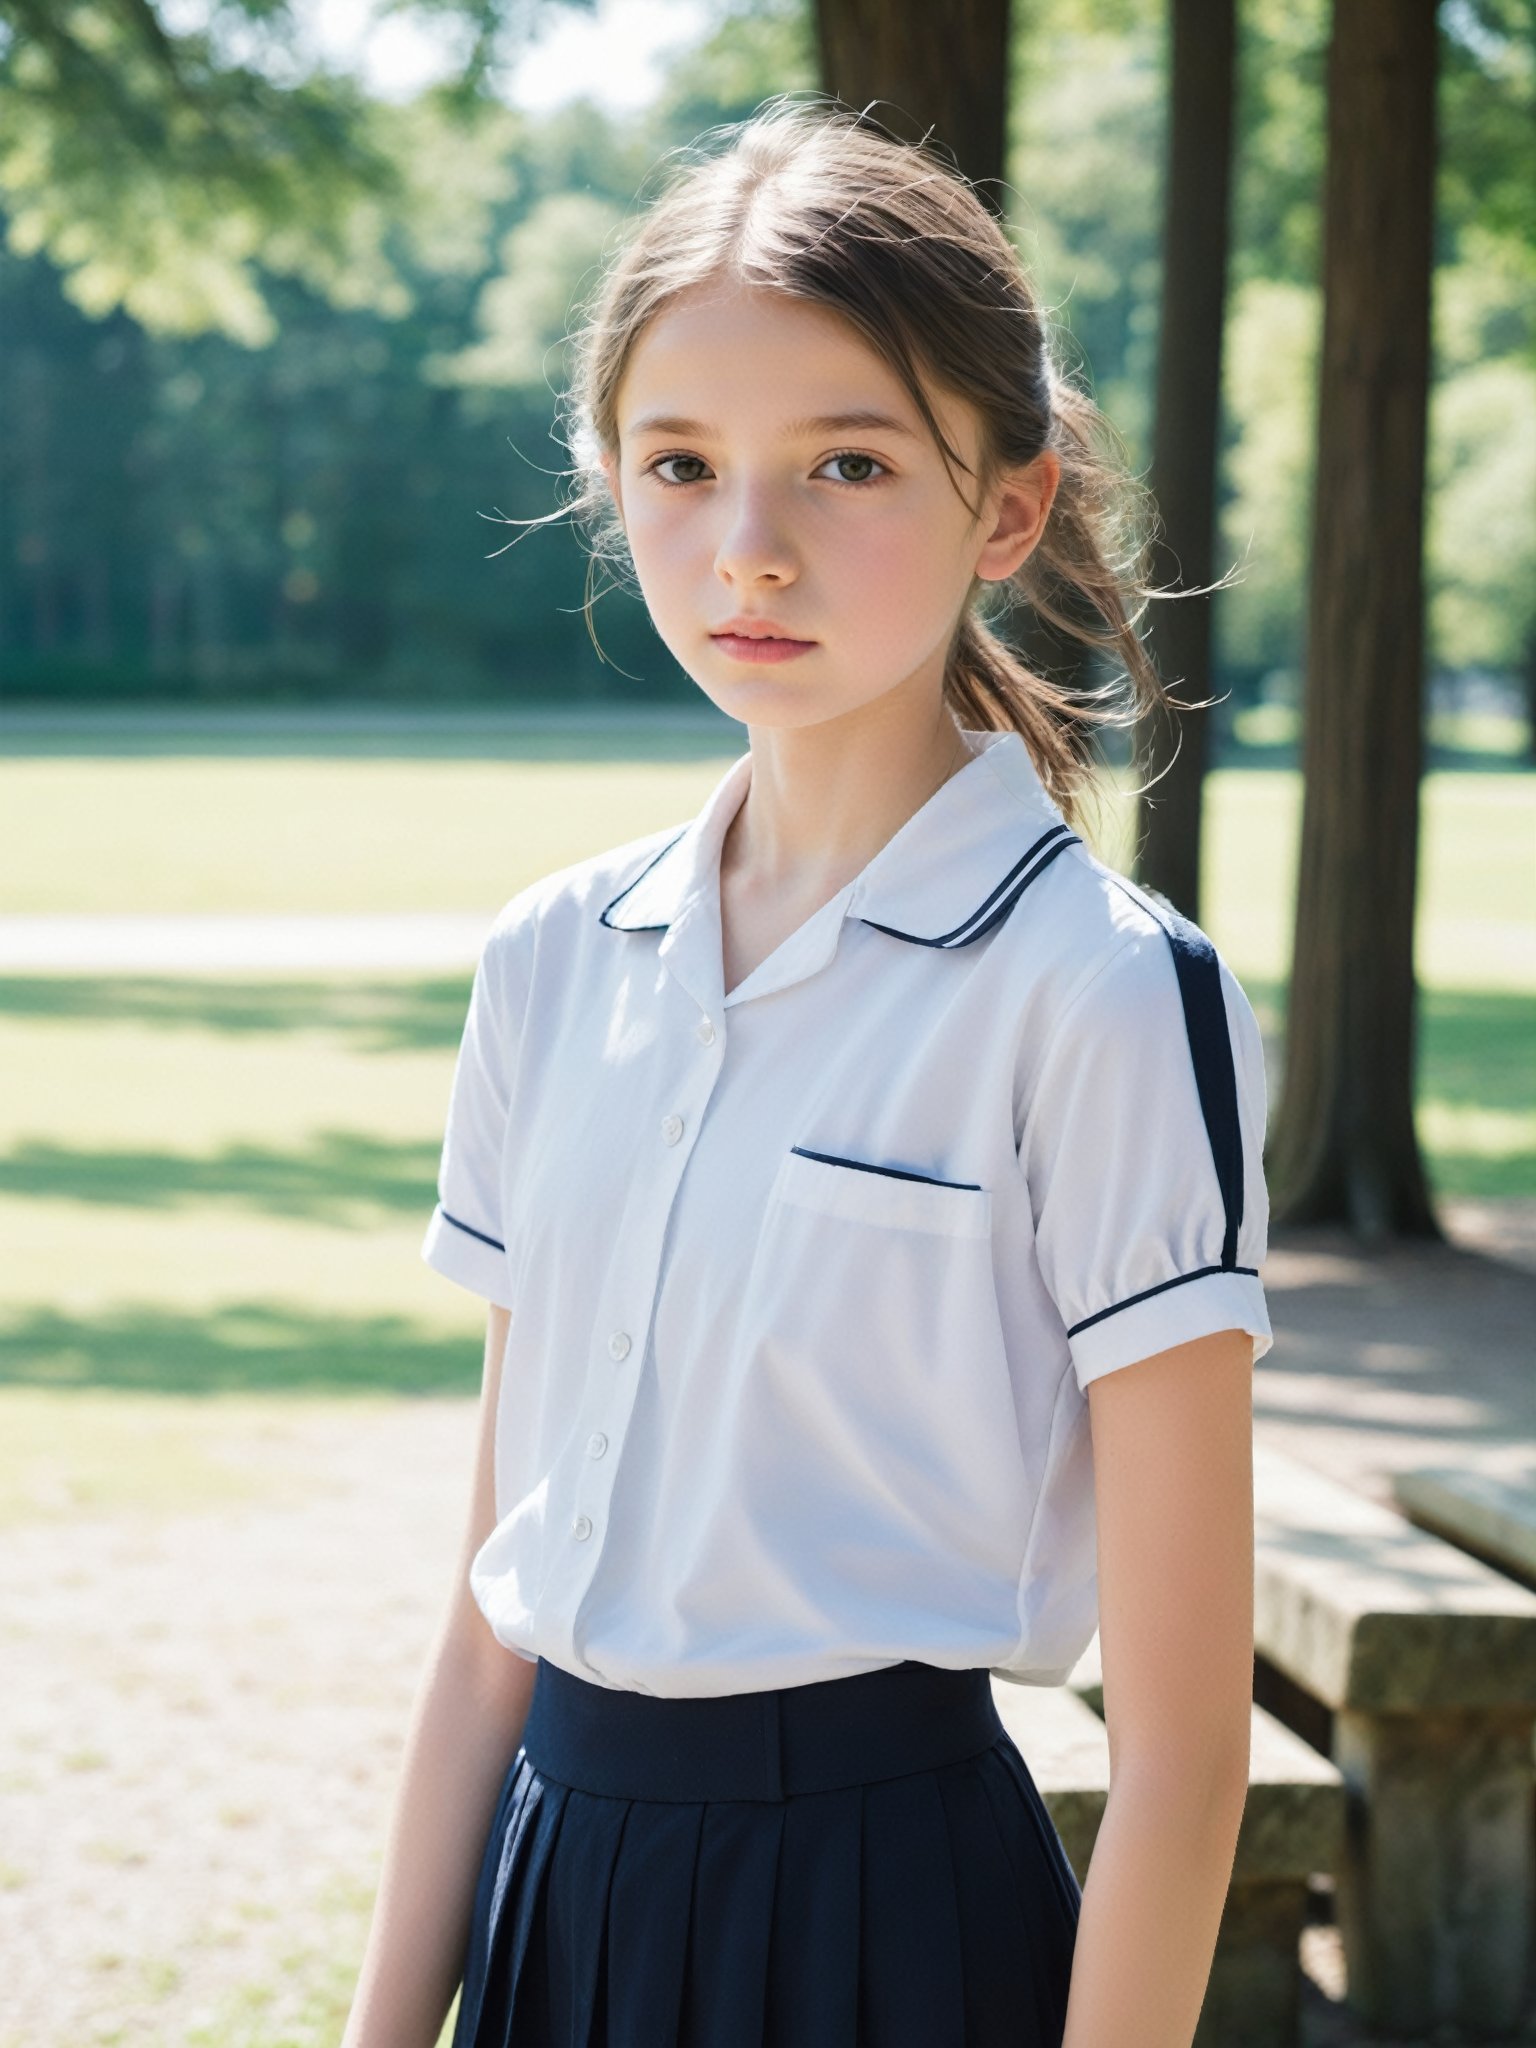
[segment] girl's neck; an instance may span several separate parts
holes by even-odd
[[[746,795],[727,829],[721,852],[721,879],[752,898],[824,902],[854,878],[907,821],[980,751],[945,709],[935,730],[860,737],[845,747],[829,742],[824,729],[806,728],[760,733],[753,741],[751,775]]]

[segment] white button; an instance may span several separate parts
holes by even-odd
[[[707,1045],[713,1043],[715,1036],[715,1030],[711,1018],[704,1016],[696,1027],[696,1033],[701,1042]]]
[[[608,1341],[608,1348],[612,1357],[616,1359],[623,1359],[631,1350],[631,1339],[627,1332],[620,1329],[612,1333]]]
[[[683,1120],[675,1114],[670,1114],[662,1120],[661,1127],[662,1134],[667,1144],[675,1144],[683,1132]]]
[[[573,1534],[577,1540],[586,1540],[592,1532],[592,1521],[584,1514],[577,1517],[573,1522],[572,1529]]]
[[[587,1447],[590,1456],[594,1458],[600,1458],[606,1450],[608,1441],[607,1436],[600,1432],[596,1432],[589,1438]]]

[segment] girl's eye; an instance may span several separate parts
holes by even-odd
[[[647,468],[647,474],[654,475],[662,485],[675,489],[701,480],[695,475],[679,476],[662,474],[667,465],[691,465],[696,469],[707,470],[708,465],[700,458],[689,455],[676,454],[658,457]],[[869,455],[852,451],[845,451],[828,458],[816,474],[834,464],[872,467],[882,473],[887,473],[884,465]],[[862,485],[878,481],[877,477],[867,475],[834,477],[827,480],[848,485]]]
[[[846,451],[829,458],[823,468],[833,464],[847,464],[871,466],[875,469],[885,473],[885,466],[869,455],[852,451]],[[844,476],[830,480],[847,484],[861,484],[876,481],[875,477],[867,476],[848,477]]]
[[[648,473],[656,475],[659,482],[664,485],[675,487],[698,480],[692,477],[679,478],[666,476],[660,473],[664,465],[671,463],[692,464],[700,468],[707,467],[700,458],[684,455],[661,456],[648,467]]]

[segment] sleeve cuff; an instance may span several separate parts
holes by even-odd
[[[439,1202],[432,1212],[421,1247],[421,1258],[437,1272],[497,1306],[513,1308],[503,1245],[469,1225],[449,1215]]]
[[[1079,1387],[1113,1370],[1183,1342],[1230,1328],[1241,1328],[1252,1335],[1254,1364],[1272,1347],[1272,1335],[1262,1283],[1256,1275],[1217,1270],[1196,1275],[1117,1306],[1069,1334],[1069,1347]]]

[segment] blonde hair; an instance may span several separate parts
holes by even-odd
[[[1168,595],[1145,582],[1157,518],[1151,495],[1129,470],[1118,430],[1055,360],[1047,319],[1019,254],[967,179],[923,144],[908,143],[825,95],[802,101],[782,95],[678,152],[662,189],[633,221],[583,309],[560,413],[576,490],[555,518],[575,513],[590,544],[586,613],[591,631],[592,571],[601,560],[624,570],[629,548],[599,457],[618,454],[617,398],[630,353],[644,327],[680,292],[722,280],[816,302],[841,314],[902,381],[950,471],[967,467],[939,430],[924,379],[969,402],[981,424],[977,488],[983,497],[999,474],[1052,449],[1061,463],[1058,488],[1038,544],[1006,583],[975,579],[958,620],[944,672],[944,699],[961,726],[1021,732],[1049,795],[1075,824],[1099,766],[1098,728],[1131,725],[1154,708],[1180,705],[1165,689],[1136,629],[1149,598]],[[1022,601],[1056,632],[1119,660],[1125,676],[1095,689],[1066,690],[1030,671],[994,630],[988,615]]]

